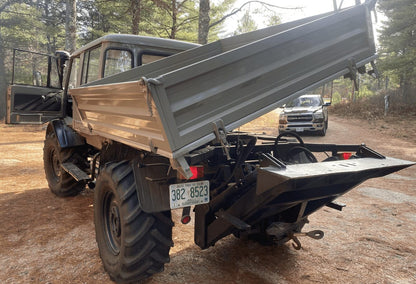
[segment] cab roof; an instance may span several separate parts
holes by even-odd
[[[152,37],[135,35],[127,34],[109,34],[92,41],[84,46],[75,51],[71,56],[76,56],[85,51],[97,45],[107,42],[122,43],[126,44],[139,45],[154,47],[159,47],[177,50],[187,50],[196,47],[200,46],[199,44],[191,43],[177,40],[167,39]]]

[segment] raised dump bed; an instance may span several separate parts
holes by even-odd
[[[300,94],[342,75],[355,76],[357,70],[363,71],[362,67],[376,58],[369,7],[364,4],[336,12],[320,15],[222,40],[186,51],[159,61],[91,83],[86,86],[70,90],[77,110],[74,114],[74,128],[89,135],[99,135],[141,149],[154,152],[175,160],[185,172],[189,174],[189,167],[184,159],[184,155],[216,138],[220,138],[221,134],[234,129],[272,110],[289,98]]]

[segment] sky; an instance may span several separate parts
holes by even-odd
[[[277,12],[283,23],[327,12],[334,11],[333,0],[259,0],[273,5],[292,8],[297,7],[302,9],[290,10],[273,8],[269,8]],[[243,13],[238,13],[228,19],[225,23],[226,29],[224,32],[225,37],[234,31],[237,26],[238,20],[242,17]],[[253,19],[255,20],[258,28],[265,28],[264,19],[261,15],[256,14],[252,14]],[[343,8],[355,5],[355,0],[337,0],[338,7],[342,1],[342,8]],[[234,6],[236,9],[250,0],[237,0]],[[256,3],[251,3],[251,10],[258,9],[264,10],[265,8]],[[360,1],[364,3],[364,0]]]

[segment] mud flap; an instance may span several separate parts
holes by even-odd
[[[150,213],[166,211],[170,210],[169,191],[169,180],[177,176],[173,173],[169,173],[169,165],[157,164],[149,166],[141,165],[137,160],[133,160],[133,166],[134,175],[136,186],[138,199],[144,212]]]

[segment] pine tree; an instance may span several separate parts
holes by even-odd
[[[399,86],[404,97],[407,102],[416,102],[416,12],[416,4],[414,0],[379,0],[379,9],[386,15],[387,20],[383,22],[383,26],[381,30],[380,41],[380,68],[385,74],[390,76]]]

